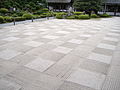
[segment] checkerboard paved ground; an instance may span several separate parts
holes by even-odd
[[[7,26],[0,29],[0,90],[120,90],[120,17],[114,17],[112,18],[97,19],[87,20],[60,20],[54,19],[46,21],[29,23],[23,24],[19,24],[15,26]]]

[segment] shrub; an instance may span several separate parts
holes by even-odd
[[[4,17],[2,16],[0,16],[0,23],[3,23],[4,21]]]
[[[24,16],[22,15],[28,13],[26,12],[22,11],[20,12],[16,12],[16,15],[19,16]]]
[[[47,16],[45,15],[40,15],[41,18],[45,18]]]
[[[47,12],[50,11],[46,8],[43,8],[42,10],[43,12]]]
[[[73,12],[74,15],[79,15],[83,14],[83,12]]]
[[[80,15],[79,14],[78,19],[90,19],[89,15]]]
[[[91,18],[99,18],[99,16],[95,14],[93,14],[92,13]]]
[[[13,18],[8,16],[4,17],[4,20],[7,22],[12,22],[13,20]]]
[[[33,15],[34,19],[37,19],[42,17],[39,15],[34,15],[34,17]]]
[[[32,19],[33,17],[33,15],[28,13],[27,14],[23,14],[22,18],[23,17],[27,19]]]
[[[59,14],[57,14],[56,17],[58,19],[63,19],[63,15]]]
[[[76,19],[75,15],[71,15],[73,16],[67,16],[66,19]]]
[[[8,9],[4,8],[1,8],[0,11],[0,13],[4,14],[8,13]]]
[[[27,18],[22,17],[15,17],[15,21],[23,21]]]
[[[41,15],[39,14],[45,13],[41,10],[38,11],[33,14]]]
[[[18,15],[16,13],[11,16],[13,17],[18,17]]]
[[[47,13],[46,13],[41,14],[47,17],[51,17],[53,15],[49,12]]]
[[[67,15],[67,13],[63,12],[54,12],[53,15],[56,16],[57,14],[62,15]]]
[[[103,14],[101,14],[100,17],[106,17],[104,18],[109,17],[110,17],[110,15],[105,13]]]

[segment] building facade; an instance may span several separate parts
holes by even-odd
[[[48,4],[48,6],[53,8],[54,11],[59,10],[57,11],[61,11],[68,10],[72,5],[74,0],[47,0]],[[103,2],[103,10],[101,11],[108,12],[114,12],[114,14],[115,16],[117,12],[120,12],[120,0],[108,0],[105,2]]]
[[[63,11],[67,10],[71,7],[73,2],[71,1],[73,0],[47,0],[48,4],[48,6],[53,8],[54,11]]]
[[[113,12],[113,15],[117,15],[115,14],[120,13],[120,0],[107,0],[103,5],[103,11],[106,12]]]

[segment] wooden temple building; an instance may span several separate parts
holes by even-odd
[[[53,8],[54,11],[58,10],[59,12],[59,10],[62,11],[68,10],[71,6],[72,8],[73,1],[75,0],[47,0],[48,6]],[[115,15],[117,13],[115,12],[120,12],[120,0],[108,0],[105,2],[103,2],[103,10],[101,11],[110,12],[114,12]]]
[[[108,1],[104,3],[104,8],[105,12],[114,12],[114,16],[118,11],[120,14],[120,0],[106,0]]]
[[[55,10],[63,10],[63,11],[67,10],[72,6],[73,0],[47,0],[48,4],[48,6],[52,7],[54,11]]]

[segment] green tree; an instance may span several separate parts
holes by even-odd
[[[103,0],[75,0],[73,4],[73,6],[76,10],[81,11],[90,11],[88,12],[94,11],[97,15],[97,13],[101,8]]]

